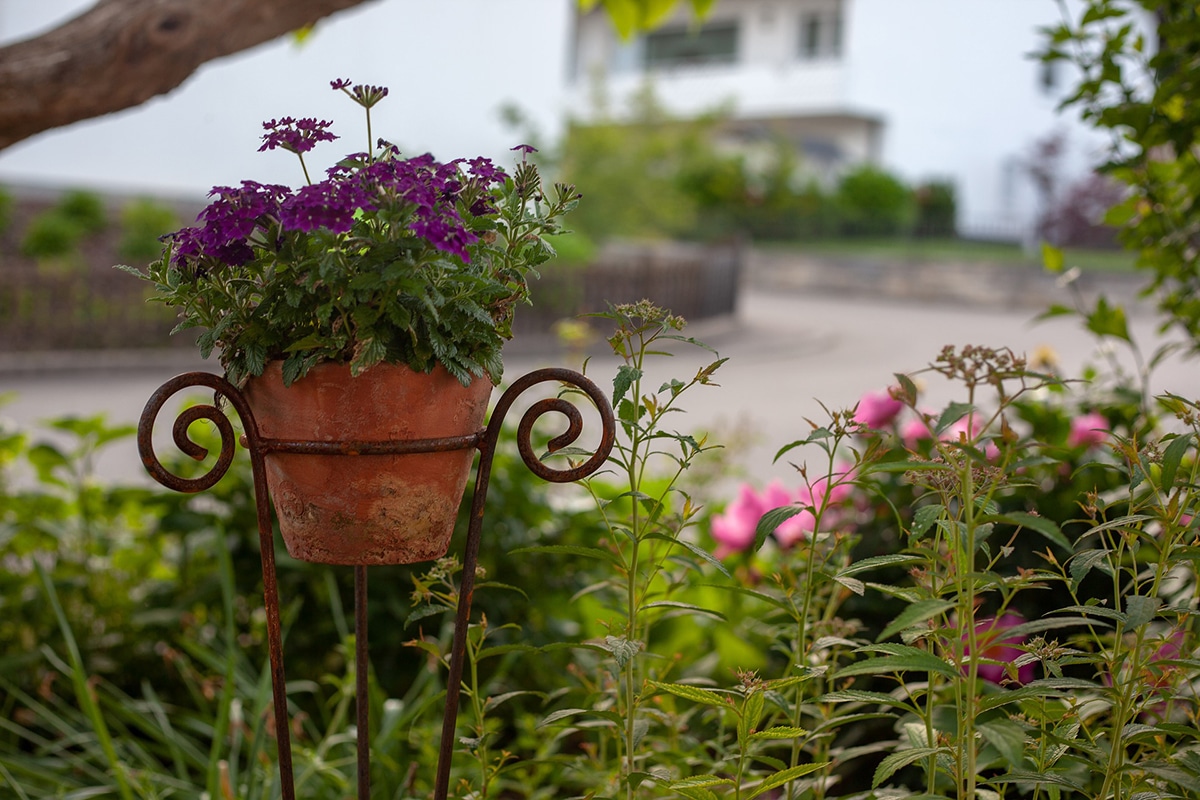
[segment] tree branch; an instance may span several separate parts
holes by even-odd
[[[48,129],[136,106],[181,85],[199,66],[215,58],[239,52],[305,26],[335,12],[359,5],[367,0],[100,0],[88,11],[41,36],[0,48],[0,150]]]

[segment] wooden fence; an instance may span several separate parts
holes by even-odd
[[[176,321],[173,311],[158,303],[148,303],[149,285],[111,267],[37,266],[23,259],[0,264],[0,352],[32,352],[54,350],[131,349],[193,346],[195,335],[168,335]],[[548,332],[555,321],[589,311],[604,310],[606,303],[636,302],[646,297],[691,321],[734,312],[743,249],[733,246],[712,247],[674,243],[658,245],[615,245],[605,248],[593,265],[579,269],[551,268],[534,287],[536,306],[518,309],[518,332],[526,335]]]

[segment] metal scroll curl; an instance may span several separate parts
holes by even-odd
[[[542,461],[535,452],[532,442],[532,430],[538,419],[551,412],[556,412],[566,417],[568,424],[567,430],[550,441],[548,447],[551,454],[575,443],[583,430],[583,417],[577,406],[562,396],[538,400],[523,413],[518,429],[517,444],[524,463],[537,476],[550,482],[563,483],[575,481],[592,474],[606,461],[613,447],[615,436],[615,422],[611,406],[602,391],[587,377],[573,370],[558,368],[544,368],[530,373],[515,381],[502,395],[493,412],[487,434],[490,441],[495,442],[503,419],[518,396],[533,386],[545,382],[559,382],[573,387],[589,397],[601,418],[601,440],[592,455],[581,464],[567,468],[559,468]]]
[[[188,372],[170,379],[154,392],[147,402],[139,421],[137,436],[139,454],[146,469],[154,479],[167,488],[186,493],[196,493],[212,487],[224,476],[233,460],[236,446],[236,435],[228,416],[215,404],[194,406],[183,410],[174,422],[172,429],[174,443],[183,453],[199,461],[207,457],[210,451],[189,438],[188,429],[193,422],[202,419],[208,420],[215,424],[220,434],[221,448],[216,462],[208,472],[197,478],[187,479],[171,473],[164,467],[154,451],[152,431],[159,413],[168,399],[183,389],[200,386],[212,389],[217,396],[223,397],[231,403],[247,428],[247,436],[254,437],[256,433],[252,415],[242,395],[235,386],[221,376],[205,372]]]

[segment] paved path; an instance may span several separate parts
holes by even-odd
[[[823,421],[822,402],[831,408],[850,407],[863,392],[887,387],[894,373],[921,370],[946,344],[1004,346],[1026,354],[1047,345],[1057,353],[1066,375],[1075,375],[1083,364],[1099,362],[1095,341],[1070,317],[1033,325],[1031,311],[892,300],[868,300],[752,288],[744,293],[736,319],[694,326],[689,332],[717,349],[730,360],[716,375],[721,388],[701,387],[685,396],[687,413],[673,420],[682,431],[711,430],[715,440],[728,443],[737,464],[758,482],[777,477],[794,482],[791,466],[770,463],[779,446],[807,434],[806,418]],[[62,415],[105,413],[114,421],[134,423],[150,393],[175,373],[206,364],[185,358],[177,363],[0,374],[0,392],[16,393],[0,413],[22,425]],[[1200,373],[1195,364],[1175,360],[1159,370],[1152,388],[1200,398]],[[132,446],[112,449],[97,465],[101,475],[128,480],[142,473]],[[518,352],[506,357],[508,374],[515,377],[541,365],[580,367],[562,353]],[[653,380],[690,377],[708,354],[695,349],[663,361]],[[616,369],[611,359],[596,357],[587,371],[604,386]],[[1154,320],[1137,316],[1130,323],[1147,348],[1153,339]],[[929,405],[936,407],[952,397],[946,386],[928,382]]]

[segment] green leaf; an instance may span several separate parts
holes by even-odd
[[[1001,776],[987,779],[989,785],[1008,783],[1031,783],[1037,785],[1047,784],[1068,787],[1084,795],[1088,795],[1088,790],[1081,784],[1063,774],[1052,771],[1035,772],[1011,771]]]
[[[913,671],[918,672],[936,672],[952,678],[958,677],[958,672],[948,663],[932,654],[924,652],[916,652],[903,655],[890,655],[869,658],[849,664],[836,673],[835,678],[841,678],[859,675],[896,673]]]
[[[917,509],[914,515],[910,535],[917,539],[921,538],[931,527],[944,511],[944,507],[939,505],[926,505]]]
[[[911,710],[911,705],[886,693],[862,690],[847,689],[828,693],[817,698],[817,702],[857,702],[871,704],[883,705],[903,710]]]
[[[799,506],[793,505],[773,509],[765,513],[760,519],[757,525],[752,551],[756,552],[763,547],[767,539],[783,522],[801,513],[805,509]]]
[[[724,615],[717,611],[692,604],[685,603],[677,601],[670,601],[665,600],[648,603],[642,607],[645,610],[659,608],[668,608],[685,610],[722,620],[726,619]]]
[[[1019,768],[1025,765],[1024,752],[1027,738],[1024,729],[1018,724],[1009,719],[1001,718],[977,724],[977,729],[986,741],[998,750],[1010,768]]]
[[[1059,273],[1063,271],[1065,263],[1064,254],[1062,250],[1046,242],[1041,243],[1042,262],[1045,268],[1048,272],[1055,273]]]
[[[1175,436],[1163,452],[1161,467],[1161,489],[1166,492],[1170,492],[1174,487],[1176,474],[1182,460],[1191,447],[1194,433],[1186,433]]]
[[[1057,610],[1061,612],[1074,612],[1086,615],[1099,617],[1116,621],[1122,623],[1128,623],[1128,618],[1126,614],[1117,610],[1098,605],[1073,605]]]
[[[718,786],[730,786],[734,785],[734,781],[730,779],[706,774],[691,777],[677,781],[671,784],[669,788],[676,790],[683,788],[710,788]]]
[[[745,796],[747,800],[751,800],[766,792],[779,787],[787,783],[823,768],[832,762],[819,762],[800,765],[776,773],[770,776]]]
[[[619,367],[617,373],[614,377],[613,386],[613,406],[618,405],[635,382],[642,377],[643,373],[641,370],[626,364]]]
[[[647,683],[657,691],[663,691],[681,698],[706,705],[721,708],[730,708],[730,696],[728,692],[705,689],[691,685],[672,683],[665,683],[653,681]]]
[[[875,641],[881,641],[886,640],[898,632],[909,628],[919,623],[939,615],[954,606],[953,602],[933,598],[929,598],[912,604],[907,607],[884,628]]]
[[[1001,522],[1033,530],[1066,552],[1072,552],[1072,546],[1060,529],[1057,523],[1046,517],[1022,511],[1015,511],[1006,513],[988,516],[980,519],[980,523],[991,522]]]
[[[857,561],[838,571],[835,577],[842,577],[849,576],[880,567],[902,565],[922,560],[920,556],[897,554],[884,554],[886,555],[873,556]]]
[[[921,748],[914,748],[893,753],[882,760],[877,767],[872,780],[872,788],[877,788],[898,770],[917,761],[941,754],[950,752],[946,747],[923,747]]]
[[[412,623],[428,617],[443,613],[449,610],[447,607],[436,605],[424,605],[415,609],[408,615],[402,626],[406,628]]]
[[[935,434],[940,435],[946,431],[949,427],[963,418],[973,411],[974,407],[972,404],[959,402],[951,402],[942,413],[939,417],[935,426]]]
[[[776,726],[760,731],[756,731],[748,736],[749,741],[782,740],[797,738],[806,735],[807,731],[799,727],[783,726]]]
[[[589,709],[577,708],[563,709],[553,712],[537,723],[536,727],[540,728],[570,717],[589,713]]]
[[[681,546],[693,554],[716,568],[722,574],[729,578],[733,577],[725,565],[710,552],[694,543],[682,538],[677,538],[670,540],[676,545]]]
[[[1099,336],[1117,338],[1127,342],[1131,342],[1125,311],[1121,306],[1110,306],[1106,298],[1102,296],[1097,300],[1096,307],[1086,317],[1086,328]]]
[[[751,691],[746,697],[740,713],[737,729],[737,738],[740,746],[745,747],[748,742],[750,733],[756,729],[758,723],[761,719],[765,709],[765,697],[761,691]]]
[[[1130,595],[1125,598],[1126,625],[1130,628],[1137,628],[1151,621],[1155,617],[1162,601],[1156,597],[1137,595]]]
[[[671,788],[678,794],[690,800],[719,800],[716,794],[707,788],[686,786],[678,787],[672,786]]]
[[[601,647],[612,654],[619,668],[622,668],[640,652],[642,646],[640,642],[631,641],[625,637],[618,637],[609,635],[600,643]]]
[[[1083,550],[1075,555],[1070,559],[1069,571],[1072,579],[1070,584],[1072,592],[1078,589],[1080,583],[1093,568],[1099,568],[1107,574],[1111,574],[1111,568],[1107,562],[1108,551],[1100,549]]]
[[[569,555],[604,561],[622,567],[619,557],[610,551],[602,548],[578,546],[574,545],[540,545],[513,549],[509,551],[511,555],[534,553],[554,555]]]

